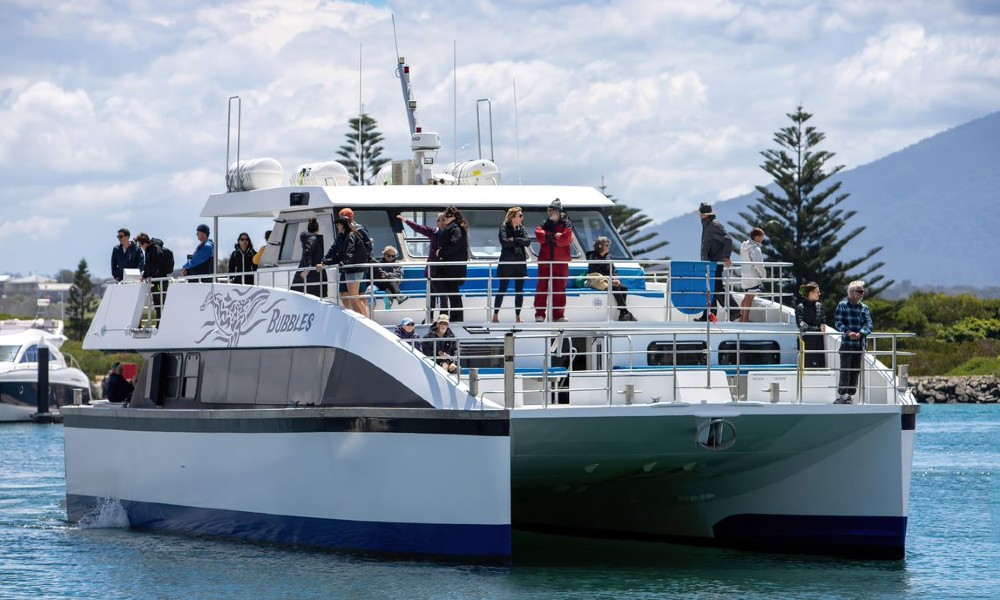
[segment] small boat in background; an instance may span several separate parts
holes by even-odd
[[[49,379],[49,406],[51,411],[57,411],[59,407],[74,403],[74,390],[81,390],[83,403],[90,403],[90,379],[76,366],[72,366],[60,349],[67,336],[63,335],[64,325],[62,320],[40,316],[33,319],[14,319],[0,320],[0,422],[29,421],[38,408],[38,362],[39,348],[47,348],[49,355],[48,367]],[[48,300],[40,299],[38,304],[41,309]]]

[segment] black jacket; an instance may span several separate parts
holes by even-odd
[[[825,313],[821,302],[813,302],[802,298],[797,304],[795,308],[796,322],[801,332],[805,333],[821,331],[820,326],[825,324]],[[823,345],[822,337],[815,335],[807,335],[803,337],[807,349],[821,349]]]
[[[228,273],[252,273],[257,270],[257,266],[253,262],[253,258],[257,251],[250,244],[245,252],[240,250],[238,242],[230,257],[228,269]],[[251,274],[241,275],[229,278],[231,282],[252,285],[255,277]]]
[[[723,226],[714,215],[702,220],[703,229],[701,243],[701,260],[706,261],[721,262],[729,258],[732,253],[734,248],[733,239]]]
[[[598,273],[605,276],[613,278],[617,273],[616,269],[613,263],[609,262],[590,262],[588,265],[588,273]],[[586,253],[586,257],[588,261],[611,261],[610,253],[604,257],[599,256],[596,250],[591,250]]]
[[[124,275],[123,270],[127,268],[144,270],[142,249],[133,241],[131,241],[124,251],[119,243],[113,247],[111,259],[112,276],[117,281],[121,281]]]
[[[457,342],[453,333],[449,327],[441,337],[433,335],[433,329],[424,339],[421,345],[421,351],[427,356],[435,358],[439,362],[450,362],[454,360],[457,352]],[[437,356],[439,352],[444,352],[448,354],[450,358],[442,357]]]
[[[515,226],[509,222],[501,223],[498,231],[498,235],[501,251],[499,262],[525,262],[527,258],[526,248],[533,242],[532,238],[529,238],[523,226]],[[513,237],[513,241],[508,239]]]
[[[151,238],[150,242],[147,246],[145,252],[143,277],[148,278],[156,278],[169,276],[171,273],[166,262],[163,250],[163,241],[157,238]]]
[[[433,266],[435,278],[464,279],[467,275],[467,262],[469,258],[468,234],[465,228],[459,226],[457,222],[454,221],[448,225],[438,230],[436,234],[439,240],[438,261],[461,261],[462,264],[439,266]]]
[[[107,399],[111,402],[124,402],[129,400],[134,390],[134,385],[128,381],[120,374],[113,372],[108,375],[107,382]]]

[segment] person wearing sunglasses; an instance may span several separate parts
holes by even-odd
[[[249,236],[246,232],[239,234],[238,238],[230,257],[228,269],[228,273],[236,273],[240,275],[230,276],[230,282],[238,284],[253,285],[255,281],[253,273],[258,268],[253,259],[256,253]]]
[[[857,390],[860,375],[866,336],[872,332],[873,326],[869,309],[862,301],[865,294],[865,281],[851,281],[848,286],[848,297],[838,303],[835,313],[835,328],[843,334],[839,351],[840,361],[840,372],[836,404],[853,404],[853,397]]]
[[[130,240],[130,231],[126,228],[120,228],[117,233],[118,244],[113,247],[111,258],[111,269],[113,278],[118,282],[122,281],[124,277],[124,270],[126,268],[143,270],[143,253],[136,243]]]

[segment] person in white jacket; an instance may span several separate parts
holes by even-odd
[[[750,322],[750,308],[753,304],[756,293],[761,292],[763,280],[766,276],[761,248],[765,235],[764,231],[759,228],[753,228],[750,232],[750,237],[742,243],[740,251],[742,287],[744,291],[744,296],[741,303],[741,322]]]

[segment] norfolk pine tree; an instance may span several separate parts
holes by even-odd
[[[363,112],[360,117],[351,118],[348,123],[353,132],[345,134],[347,141],[336,153],[350,174],[352,183],[358,185],[370,185],[374,176],[382,165],[390,160],[380,157],[384,149],[378,144],[384,139],[377,129],[377,122]],[[359,175],[359,162],[362,168]]]
[[[89,316],[93,309],[96,298],[93,292],[93,285],[86,260],[82,258],[73,277],[73,284],[69,291],[69,296],[66,309],[68,320],[67,328],[70,339],[81,341],[88,330],[92,316]]]
[[[652,220],[639,209],[629,207],[621,203],[607,192],[602,178],[602,183],[598,189],[610,200],[616,205],[608,210],[608,214],[616,230],[637,259],[644,257],[653,260],[666,260],[670,258],[665,255],[659,258],[653,258],[645,256],[669,244],[667,240],[652,240],[659,235],[655,232],[641,232]],[[640,247],[640,245],[650,241],[648,246]]]
[[[763,186],[755,186],[761,196],[754,205],[749,206],[749,213],[741,212],[744,223],[729,222],[730,226],[746,239],[751,228],[759,227],[766,232],[767,242],[762,249],[765,260],[792,263],[791,276],[794,281],[786,284],[785,292],[795,296],[800,285],[809,281],[816,281],[825,295],[824,304],[828,314],[832,314],[837,302],[846,294],[846,285],[853,280],[865,280],[870,297],[879,289],[877,285],[885,277],[874,273],[884,265],[882,261],[862,267],[881,250],[881,246],[869,250],[859,258],[839,261],[838,257],[848,243],[865,230],[864,226],[841,232],[857,211],[840,209],[841,203],[850,195],[839,191],[842,183],[838,181],[821,190],[825,181],[843,169],[843,165],[834,166],[827,172],[824,168],[836,154],[816,149],[826,135],[805,124],[812,116],[799,106],[793,114],[787,114],[794,124],[776,131],[774,140],[781,148],[761,151],[764,160],[760,167],[771,176],[778,188],[778,194]],[[891,281],[880,287],[892,285]]]

